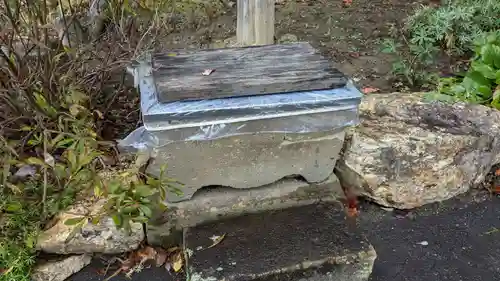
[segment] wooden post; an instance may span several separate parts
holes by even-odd
[[[252,45],[267,45],[274,44],[275,6],[275,0],[238,0],[237,5],[237,38],[238,44],[243,46]]]

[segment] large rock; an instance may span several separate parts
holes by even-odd
[[[235,217],[247,214],[307,205],[323,202],[335,202],[344,197],[343,191],[336,176],[332,174],[326,181],[316,184],[310,184],[306,182],[290,178],[281,180],[275,183],[260,187],[249,189],[237,189],[222,187],[201,190],[191,200],[174,203],[170,203],[167,210],[157,214],[156,218],[147,227],[147,239],[149,244],[166,247],[177,245],[181,240],[182,229],[230,217]]]
[[[74,256],[66,257],[60,260],[50,261],[45,261],[37,264],[33,270],[32,275],[32,281],[63,281],[75,273],[78,272],[86,266],[91,263],[91,255],[78,255]]]
[[[98,224],[86,223],[80,230],[74,225],[66,225],[65,221],[72,218],[76,218],[95,213],[99,210],[103,203],[103,200],[95,204],[85,203],[79,203],[75,205],[66,212],[59,215],[57,223],[52,227],[41,234],[38,240],[37,245],[38,249],[47,253],[64,254],[72,254],[95,253],[116,254],[131,251],[137,249],[145,237],[142,224],[138,223],[131,223],[131,232],[129,233],[122,229],[117,229],[111,217],[104,217]]]
[[[499,162],[500,142],[500,111],[479,105],[441,103],[423,101],[424,94],[409,94],[395,93],[366,96],[360,106],[361,125],[348,132],[342,159],[338,161],[336,172],[344,186],[357,189],[361,194],[384,206],[406,209],[420,206],[428,203],[445,200],[464,192],[482,182],[485,176],[494,164]]]

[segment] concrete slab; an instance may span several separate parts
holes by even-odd
[[[192,141],[172,142],[156,149],[156,154],[154,159],[148,167],[148,172],[158,176],[163,165],[167,164],[165,174],[183,184],[181,195],[171,192],[167,193],[167,200],[172,203],[190,199],[197,190],[205,186],[224,186],[242,189],[253,188],[273,183],[286,176],[295,175],[303,176],[308,182],[321,182],[328,178],[334,168],[344,141],[344,130],[336,132],[328,132],[300,134],[269,133],[240,135],[206,141]],[[169,139],[168,134],[163,132],[155,132],[155,137],[159,139]]]
[[[191,253],[188,263],[190,281],[282,281],[305,280],[365,281],[369,278],[376,256],[374,249],[356,227],[345,219],[345,212],[340,204],[316,204],[267,213],[253,214],[188,229],[186,233],[186,242],[184,246],[187,253]],[[221,242],[213,247],[212,236],[225,236]]]
[[[182,228],[189,227],[230,217],[246,214],[306,205],[322,202],[335,202],[345,197],[336,175],[331,174],[326,181],[316,184],[312,184],[292,178],[283,179],[275,183],[257,188],[245,189],[237,189],[221,187],[200,190],[191,200],[174,203],[170,203],[166,211],[159,213],[147,227],[147,239],[149,244],[167,247],[181,243],[181,236]]]

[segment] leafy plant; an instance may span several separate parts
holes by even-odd
[[[500,13],[500,2],[495,0],[449,0],[445,4],[438,7],[434,7],[426,6],[419,9],[411,16],[407,19],[405,27],[409,40],[409,44],[423,47],[430,46],[445,49],[449,54],[456,55],[461,55],[469,51],[473,44],[474,40],[484,33],[500,29],[500,20],[498,16]]]
[[[49,225],[52,218],[84,195],[89,199],[104,201],[103,205],[99,212],[67,221],[71,225],[82,225],[90,220],[96,224],[103,216],[111,216],[118,227],[129,228],[130,222],[145,222],[151,217],[153,209],[161,206],[167,190],[180,185],[164,177],[156,179],[146,176],[141,167],[132,167],[121,173],[113,173],[104,178],[103,173],[112,170],[106,162],[106,157],[116,157],[114,144],[104,140],[100,134],[107,129],[100,126],[109,115],[109,109],[117,96],[122,96],[135,90],[125,84],[122,72],[126,65],[142,48],[140,42],[148,32],[148,25],[139,41],[130,39],[129,29],[141,30],[131,18],[134,11],[122,1],[104,1],[112,4],[105,12],[108,30],[104,30],[100,41],[76,40],[65,40],[73,34],[72,22],[82,22],[83,30],[87,27],[79,9],[69,1],[0,1],[0,100],[0,281],[28,281],[37,253],[35,247],[38,234]],[[53,21],[52,16],[56,7],[59,19]]]
[[[437,96],[435,97],[453,101],[464,101],[487,105],[500,109],[500,30],[482,36],[475,41],[475,55],[472,60],[469,68],[465,75],[451,78],[445,78],[441,79],[437,90]]]
[[[437,65],[438,58],[446,54],[454,59],[472,52],[474,46],[473,42],[487,33],[500,29],[500,2],[495,0],[482,0],[478,1],[468,0],[450,0],[438,7],[424,6],[416,10],[414,14],[408,17],[403,27],[391,27],[391,34],[394,39],[386,39],[383,43],[383,52],[396,54],[399,59],[393,64],[392,73],[397,77],[402,77],[404,82],[412,86],[421,86],[427,84],[436,84],[436,75],[430,74]]]
[[[405,51],[402,44],[392,39],[385,39],[382,43],[382,52],[385,53],[396,54],[398,58],[392,65],[392,75],[403,77],[405,82],[412,86],[422,85],[426,83],[432,83],[436,78],[426,70],[426,69],[434,63],[433,59],[438,50],[432,46],[427,46],[423,47],[416,45],[410,45],[409,50]]]

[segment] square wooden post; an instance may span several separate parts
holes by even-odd
[[[275,22],[275,0],[238,0],[237,5],[237,38],[238,44],[243,46],[252,45],[267,45],[274,44]]]

